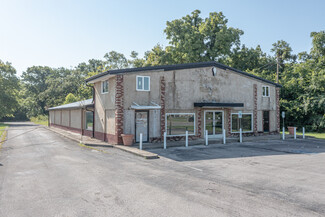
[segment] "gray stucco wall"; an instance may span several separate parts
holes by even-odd
[[[135,117],[135,110],[124,110],[124,126],[123,131],[124,129],[124,134],[135,134],[135,121],[134,123]]]
[[[215,76],[212,75],[211,66],[204,68],[188,69],[173,71],[150,71],[124,74],[124,133],[129,133],[133,134],[135,131],[134,122],[135,112],[131,107],[132,103],[134,102],[140,105],[151,105],[151,101],[160,105],[160,79],[164,75],[166,86],[165,102],[166,106],[166,113],[195,113],[197,119],[198,115],[197,108],[194,108],[194,102],[211,102],[234,103],[244,103],[244,108],[232,108],[228,109],[220,108],[215,108],[216,110],[221,109],[224,111],[224,122],[226,130],[228,125],[228,115],[232,113],[236,113],[240,110],[246,113],[253,113],[254,107],[254,84],[257,84],[257,131],[263,131],[263,110],[270,111],[270,131],[276,131],[276,88],[272,85],[257,79],[245,76],[229,70],[218,69]],[[106,112],[106,131],[111,134],[115,134],[115,77],[109,79],[109,92],[106,94],[101,94],[101,82],[95,83],[96,94],[95,127],[97,132],[104,132],[105,116]],[[149,116],[149,131],[150,137],[160,137],[160,111],[150,111]],[[150,76],[150,91],[136,91],[136,75],[143,76]],[[262,97],[263,86],[269,86],[270,97]],[[201,128],[204,129],[204,111],[201,112]]]
[[[50,124],[55,124],[54,119],[54,111],[52,110],[53,111],[49,111],[50,120]]]
[[[67,109],[63,109],[65,110],[53,110],[49,111],[50,119],[50,123],[73,128],[80,129],[81,127],[81,109],[71,109],[73,110]],[[62,123],[61,120],[61,112],[62,114]]]
[[[276,131],[276,106],[275,87],[265,82],[245,76],[229,70],[217,69],[216,77],[212,75],[211,67],[206,68],[188,69],[173,71],[161,71],[139,72],[132,74],[128,74],[124,76],[124,110],[131,110],[132,101],[140,105],[150,105],[150,101],[160,104],[160,77],[164,76],[166,83],[166,113],[196,113],[194,106],[194,102],[213,102],[236,103],[244,103],[244,108],[231,108],[230,113],[235,113],[241,110],[246,113],[253,113],[254,107],[254,94],[253,85],[257,84],[257,107],[258,113],[257,117],[258,131],[263,131],[262,120],[263,119],[262,110],[270,110],[270,131]],[[150,76],[150,91],[136,91],[136,75]],[[269,86],[270,90],[270,97],[262,97],[263,86]],[[124,121],[133,121],[130,125],[134,125],[134,121],[132,115]],[[224,119],[226,124],[228,112],[224,111]],[[127,116],[131,113],[127,111]]]
[[[70,113],[69,115],[69,110],[62,110],[62,126],[69,126],[69,119]]]
[[[55,121],[54,119],[55,123],[56,124],[61,125],[61,110],[55,110],[54,113],[55,113],[54,115],[55,117]]]
[[[111,134],[114,134],[115,130],[115,115],[112,114],[115,112],[115,77],[108,79],[109,83],[109,89],[108,93],[102,94],[101,91],[101,82],[99,82],[95,83],[95,131],[100,132],[104,132],[105,126],[105,115],[106,117],[106,121],[107,129],[106,131]],[[114,112],[111,111],[114,110]]]
[[[81,127],[81,109],[74,109],[76,110],[71,110],[71,127],[74,128],[80,129]]]
[[[150,110],[149,113],[149,134],[151,138],[160,137],[160,110]]]

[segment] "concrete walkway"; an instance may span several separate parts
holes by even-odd
[[[157,154],[152,152],[151,150],[156,149],[163,149],[163,142],[147,143],[143,143],[143,150],[139,150],[139,144],[137,143],[131,146],[115,145],[107,143],[97,139],[91,138],[87,136],[82,136],[79,134],[57,128],[52,127],[48,129],[61,135],[72,140],[80,143],[90,147],[105,148],[110,147],[117,148],[124,151],[143,157],[147,159],[151,159],[160,158]],[[243,137],[243,142],[259,142],[277,140],[282,140],[282,134],[270,135],[266,134],[266,135],[257,136],[253,136]],[[181,147],[185,146],[185,140],[181,140],[179,141],[167,141],[167,148],[176,147]],[[224,145],[221,137],[217,139],[209,139],[208,145],[220,146]],[[195,140],[189,140],[189,146],[199,146],[205,144],[205,139],[197,139]],[[233,144],[239,144],[239,137],[227,137],[226,141],[226,145]],[[285,139],[294,139],[293,135],[286,135]],[[302,138],[302,136],[297,136],[297,138]]]
[[[149,152],[144,150],[140,150],[135,147],[131,147],[127,146],[110,144],[97,139],[91,138],[87,136],[83,136],[77,133],[75,133],[61,129],[53,127],[45,127],[48,129],[67,138],[85,145],[91,147],[106,147],[117,148],[124,151],[131,153],[138,156],[143,157],[146,159],[155,159],[159,158],[157,154]]]
[[[257,136],[253,136],[243,137],[243,142],[258,142],[276,140],[282,140],[282,134],[272,135],[267,134],[265,135]],[[143,143],[143,149],[158,149],[163,148],[163,142],[157,142],[153,143]],[[180,147],[185,146],[185,140],[181,140],[179,141],[167,141],[167,148],[176,147]],[[204,145],[205,141],[202,137],[202,139],[189,140],[187,145],[191,146]],[[223,141],[221,137],[217,139],[209,139],[208,141],[208,145],[223,145]],[[239,138],[237,137],[227,137],[226,140],[226,144],[230,144],[239,143]],[[293,139],[293,135],[286,135],[285,139]],[[297,136],[297,138],[302,138],[302,136]],[[137,143],[133,146],[138,145]]]

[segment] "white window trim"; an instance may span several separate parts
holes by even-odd
[[[150,76],[136,76],[136,91],[150,91]],[[149,89],[148,90],[144,90],[144,79],[145,77],[149,78],[148,81],[149,79],[149,84],[148,85]],[[139,89],[138,86],[138,78],[141,77],[142,79],[142,89]]]
[[[270,86],[264,86],[262,88],[262,96],[265,97],[270,97]],[[268,95],[266,95],[268,96],[264,95],[264,87],[266,87],[268,90]]]
[[[109,83],[108,82],[110,81],[106,80],[105,81],[101,81],[101,94],[107,94],[108,92],[108,89],[107,91],[107,92],[103,92],[103,86],[104,82],[107,82],[107,85],[109,89]]]
[[[195,113],[166,113],[165,118],[165,132],[167,132],[167,116],[170,115],[193,115],[194,117],[194,133],[192,134],[187,134],[190,136],[195,136],[196,134],[196,117]],[[167,134],[167,137],[183,136],[187,135],[186,134],[170,135]]]
[[[205,110],[204,113],[204,132],[206,132],[206,113],[209,112],[221,112],[222,114],[222,129],[226,129],[224,127],[225,123],[224,112],[223,110]],[[212,138],[217,138],[222,137],[222,134],[215,134],[217,135],[212,136],[214,135],[207,135]]]
[[[254,120],[253,121],[254,116],[253,118],[253,113],[242,113],[242,115],[248,114],[251,115],[252,118],[250,119],[252,120],[251,123],[251,128],[252,130],[250,131],[242,131],[242,133],[252,133],[253,131],[253,126]],[[240,133],[238,132],[233,132],[232,127],[232,116],[233,114],[237,114],[238,117],[238,113],[231,113],[230,124],[231,122],[231,133]]]

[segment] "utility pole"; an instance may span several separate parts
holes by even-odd
[[[277,53],[277,70],[276,79],[276,83],[279,83],[279,56]]]

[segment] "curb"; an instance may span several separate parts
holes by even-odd
[[[150,152],[134,148],[126,146],[118,145],[114,145],[114,148],[117,148],[126,152],[128,152],[138,156],[143,157],[146,159],[157,159],[159,158],[158,154],[154,154]]]
[[[80,140],[73,137],[71,137],[67,135],[63,134],[48,127],[44,127],[47,129],[55,133],[71,140],[82,144],[87,146],[94,147],[114,147],[113,145],[109,144],[108,144],[102,145],[104,144],[89,143],[81,142]]]
[[[116,148],[123,151],[142,157],[146,159],[157,159],[160,157],[157,155],[147,151],[141,150],[135,148],[119,145],[105,144],[87,143],[82,143],[83,145],[91,147],[109,147]],[[81,143],[81,141],[80,140],[66,135],[52,129],[48,127],[44,127],[47,129],[55,133],[71,140],[76,142]]]

